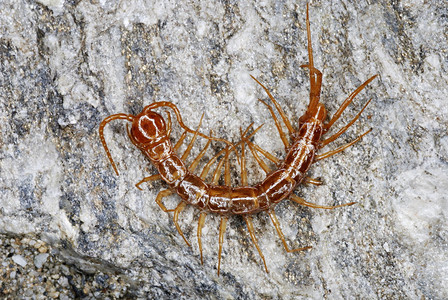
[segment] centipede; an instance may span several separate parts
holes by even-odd
[[[267,212],[286,252],[296,252],[306,250],[313,247],[289,248],[275,212],[276,205],[284,200],[290,200],[300,205],[312,208],[329,209],[353,205],[353,202],[332,206],[321,205],[309,202],[295,194],[294,190],[303,182],[318,185],[323,183],[306,175],[313,163],[341,152],[359,141],[373,129],[368,130],[350,142],[322,154],[316,153],[334,141],[349,129],[359,118],[371,100],[367,101],[360,111],[345,125],[330,137],[325,136],[353,100],[377,75],[370,77],[350,94],[327,122],[327,111],[320,99],[322,83],[322,73],[314,66],[309,15],[309,5],[306,6],[306,22],[308,63],[300,66],[308,71],[310,85],[309,102],[305,112],[298,120],[295,128],[284,111],[266,87],[257,79],[250,75],[263,89],[273,105],[262,99],[258,99],[269,111],[285,149],[286,156],[281,160],[250,140],[261,127],[251,130],[253,123],[244,131],[240,129],[241,139],[235,144],[221,138],[214,137],[212,131],[208,135],[200,132],[203,114],[196,131],[185,125],[178,107],[170,101],[154,102],[148,105],[137,115],[121,113],[108,116],[99,124],[99,136],[108,158],[116,174],[120,174],[105,141],[104,133],[105,125],[114,120],[125,120],[132,124],[126,128],[130,141],[135,145],[157,170],[157,174],[143,178],[135,186],[140,189],[141,184],[157,180],[163,180],[168,187],[157,194],[155,201],[164,212],[173,214],[173,222],[178,232],[188,246],[192,246],[179,225],[179,215],[189,204],[199,210],[197,237],[201,263],[203,264],[202,231],[207,215],[214,214],[220,218],[218,245],[218,257],[217,274],[220,274],[222,250],[227,221],[232,215],[239,215],[244,219],[250,237],[263,263],[265,270],[269,272],[266,261],[256,238],[252,216],[262,212]],[[248,185],[248,175],[246,156],[249,152],[266,175],[264,179],[253,185]],[[194,173],[212,141],[224,144],[223,149],[206,162],[199,174]],[[235,152],[241,169],[239,186],[232,186],[231,181],[229,156]],[[186,161],[198,136],[206,139],[207,143],[188,166]],[[173,112],[183,132],[176,144],[171,141],[172,123],[170,110]],[[176,193],[181,200],[174,209],[168,209],[163,202],[164,198]],[[193,135],[182,155],[178,153],[188,133]],[[154,110],[164,108],[166,118]],[[277,168],[273,169],[265,162],[269,160]],[[224,177],[224,185],[219,184],[220,177]],[[283,131],[282,121],[287,132]],[[210,171],[214,165],[216,170]],[[207,181],[208,176],[213,178]]]

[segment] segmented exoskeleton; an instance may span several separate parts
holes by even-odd
[[[369,130],[351,142],[336,149],[320,155],[316,155],[317,151],[332,142],[348,129],[359,117],[370,101],[370,99],[358,114],[346,125],[335,134],[325,139],[321,138],[333,125],[359,92],[377,76],[372,76],[354,91],[342,104],[329,122],[325,123],[327,112],[320,100],[322,73],[314,67],[311,39],[308,7],[307,5],[306,20],[309,64],[301,66],[309,70],[310,90],[310,100],[306,112],[299,119],[298,126],[295,130],[285,113],[266,87],[253,77],[255,81],[261,85],[273,103],[286,127],[291,138],[291,143],[285,134],[272,106],[260,99],[270,111],[286,150],[286,157],[281,161],[249,140],[258,129],[248,134],[250,127],[241,133],[241,140],[236,146],[225,140],[208,136],[187,127],[183,122],[177,106],[170,102],[156,102],[145,107],[141,113],[136,116],[125,114],[117,114],[109,116],[101,122],[99,129],[101,140],[111,163],[118,176],[117,169],[106,144],[103,133],[105,125],[113,120],[123,119],[133,123],[128,133],[133,144],[139,148],[158,170],[158,174],[145,178],[138,183],[137,187],[144,182],[161,179],[168,184],[169,189],[160,191],[156,198],[156,202],[164,212],[174,212],[174,223],[179,233],[190,246],[178,223],[179,213],[188,205],[192,205],[200,210],[197,235],[201,259],[203,263],[201,236],[206,215],[211,212],[221,216],[219,233],[218,272],[219,276],[224,234],[228,217],[232,215],[241,215],[245,220],[250,236],[262,259],[268,273],[266,262],[255,236],[251,215],[264,211],[268,213],[287,252],[301,251],[312,247],[289,249],[274,211],[274,206],[284,199],[290,199],[302,205],[314,208],[332,209],[339,207],[351,205],[355,202],[334,206],[326,206],[310,203],[292,193],[301,182],[320,184],[319,181],[306,177],[306,173],[314,162],[342,151],[360,140]],[[252,186],[248,186],[245,153],[246,144],[255,159],[267,174],[264,180]],[[153,110],[159,107],[168,107],[174,111],[181,127],[185,130],[179,141],[174,147],[170,141],[171,119],[169,112],[167,121],[158,113]],[[241,166],[241,187],[231,187],[230,180],[229,153],[241,146],[240,162]],[[221,141],[227,144],[226,148],[214,156],[205,166],[201,174],[197,176],[194,172],[212,140]],[[191,150],[197,135],[209,140],[205,147],[188,167],[184,162]],[[163,198],[175,192],[182,199],[174,210],[168,210],[162,202]],[[176,153],[188,132],[193,133],[193,138],[181,157]],[[211,166],[219,160],[211,183],[204,182]],[[271,170],[260,157],[260,154],[276,164],[277,170]],[[225,185],[217,185],[224,165]]]

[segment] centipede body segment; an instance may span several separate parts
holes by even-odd
[[[310,99],[306,112],[299,118],[297,128],[293,125],[279,104],[261,82],[252,77],[265,91],[274,106],[261,99],[259,101],[266,106],[275,123],[277,130],[287,152],[283,159],[279,159],[250,140],[259,128],[250,132],[252,125],[241,133],[241,140],[235,144],[225,140],[200,133],[200,124],[196,130],[191,129],[184,124],[178,108],[171,102],[155,102],[145,107],[141,113],[135,116],[121,113],[112,115],[104,119],[99,126],[99,135],[108,157],[118,176],[118,171],[104,138],[104,127],[112,120],[122,119],[132,123],[128,134],[131,141],[151,162],[157,168],[158,174],[147,177],[137,183],[137,187],[146,182],[161,179],[170,187],[159,192],[155,201],[164,212],[173,212],[173,221],[178,231],[189,247],[190,243],[182,231],[178,221],[180,213],[188,205],[192,205],[199,210],[197,236],[201,260],[203,263],[202,244],[202,230],[208,214],[213,213],[220,216],[217,271],[219,276],[224,235],[228,218],[233,215],[240,215],[246,223],[249,235],[261,258],[267,273],[268,269],[265,258],[258,244],[252,220],[252,215],[266,210],[286,251],[291,252],[300,251],[311,248],[310,246],[292,249],[288,246],[274,209],[281,200],[289,199],[301,205],[314,208],[331,209],[354,204],[355,202],[334,206],[327,206],[310,203],[292,193],[300,183],[304,182],[319,185],[320,181],[305,176],[314,162],[326,158],[342,151],[360,140],[369,130],[351,142],[328,152],[319,155],[315,153],[335,140],[347,130],[359,117],[370,101],[368,101],[359,113],[336,133],[329,137],[323,138],[353,100],[376,76],[372,76],[347,97],[330,120],[326,122],[327,112],[325,107],[320,101],[322,74],[314,65],[310,30],[309,13],[307,4],[306,19],[309,64],[300,66],[309,70],[310,92]],[[247,178],[246,155],[249,151],[255,160],[266,173],[266,177],[257,184],[249,186]],[[168,110],[166,119],[154,110],[163,107],[173,111],[180,126],[185,132],[174,146],[170,139],[172,127],[171,115]],[[231,182],[229,158],[232,152],[236,154],[241,167],[241,186],[232,187]],[[225,148],[209,160],[197,175],[195,171],[212,141],[225,143]],[[185,162],[198,136],[208,140],[206,145],[188,167]],[[177,194],[181,200],[175,209],[167,209],[161,200],[172,194]],[[176,154],[188,133],[193,134],[191,141],[181,156]],[[271,160],[277,167],[274,171],[265,163],[264,159]],[[205,182],[208,174],[212,175],[212,182]],[[217,184],[224,173],[224,185]],[[288,132],[284,133],[281,122],[283,122]],[[280,116],[280,120],[276,115],[275,109]],[[210,173],[214,165],[214,172]]]

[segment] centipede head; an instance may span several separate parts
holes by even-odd
[[[167,136],[167,128],[166,123],[163,117],[159,114],[151,110],[152,109],[145,108],[141,113],[136,116],[133,120],[130,132],[130,136],[133,142],[138,146],[142,146],[154,143],[162,138]]]
[[[104,119],[99,126],[99,135],[103,146],[113,168],[118,176],[118,170],[107,145],[104,135],[104,128],[111,121],[119,119],[128,121],[132,123],[131,129],[128,128],[128,135],[133,143],[135,145],[142,150],[151,147],[153,144],[161,139],[170,135],[171,125],[170,113],[167,113],[168,121],[168,126],[161,115],[151,110],[153,107],[147,105],[141,113],[136,116],[121,113],[112,115]]]

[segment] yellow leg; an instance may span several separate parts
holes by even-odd
[[[312,178],[307,176],[303,179],[303,183],[308,184],[319,185],[317,186],[322,185],[322,181],[315,179]]]
[[[257,162],[260,166],[265,172],[267,175],[270,171],[271,173],[271,170],[266,164],[259,156],[253,147],[251,142],[247,141],[246,140],[247,145],[248,145],[251,152]]]
[[[274,104],[282,118],[285,124],[288,129],[289,133],[292,134],[294,133],[294,130],[289,120],[283,110],[279,104],[271,94],[267,88],[262,84],[254,77],[251,75],[252,78],[264,89],[268,96]]]
[[[321,141],[319,144],[319,148],[323,148],[326,145],[330,143],[335,140],[347,130],[350,126],[354,124],[354,123],[360,116],[364,110],[371,101],[371,98],[364,106],[360,112],[346,125],[337,132],[337,133],[326,139]]]
[[[190,171],[192,172],[196,169],[198,165],[200,160],[202,159],[206,152],[210,144],[211,144],[211,140],[208,140],[207,144],[205,146],[198,155],[192,163],[189,168]],[[212,131],[210,131],[210,135],[212,135]]]
[[[200,120],[197,130],[196,130],[194,135],[193,135],[192,139],[187,147],[187,148],[184,152],[181,158],[182,161],[185,161],[189,154],[197,137],[199,133],[200,126],[201,126],[204,115],[204,113],[203,113]]]
[[[221,219],[219,231],[219,241],[218,260],[218,269],[217,274],[219,277],[220,271],[221,257],[223,242],[225,230],[226,229],[227,217],[222,217]]]
[[[249,233],[252,240],[259,254],[263,261],[265,268],[266,272],[269,273],[269,271],[267,267],[264,255],[263,255],[259,246],[257,240],[255,236],[253,224],[252,220],[250,216],[243,216],[243,217],[246,222]]]
[[[287,252],[294,252],[306,250],[312,248],[311,246],[303,247],[304,248],[289,249],[288,245],[287,244],[283,233],[281,230],[279,222],[273,210],[269,210],[268,213],[279,236],[282,242],[284,247]]]
[[[291,194],[289,198],[295,202],[301,205],[313,208],[328,209],[333,209],[346,206],[350,206],[354,204],[356,204],[356,202],[352,202],[344,204],[333,206],[328,206],[320,205],[308,202],[302,198],[295,195],[296,194]]]
[[[353,92],[347,98],[341,105],[330,121],[326,124],[324,125],[324,129],[327,130],[331,128],[331,127],[339,118],[348,105],[351,103],[358,93],[362,91],[372,80],[378,76],[379,75],[374,75],[366,81]]]
[[[206,214],[205,212],[201,212],[199,217],[198,224],[197,234],[199,249],[200,250],[201,264],[203,264],[203,258],[202,239],[201,241],[202,233],[202,229],[204,225],[206,216]]]
[[[286,136],[281,127],[280,123],[275,114],[272,107],[264,101],[260,99],[257,99],[261,102],[267,106],[271,114],[276,126],[282,141],[284,144],[286,150],[289,146],[289,142]]]
[[[178,223],[178,217],[180,212],[186,207],[186,203],[182,201],[181,201],[174,211],[173,221],[179,233],[183,238],[187,245],[191,247],[190,243],[188,241],[184,235]]]
[[[140,188],[140,185],[146,182],[153,181],[161,179],[161,178],[160,174],[157,174],[147,177],[144,178],[135,185],[139,190],[142,190],[142,188]]]
[[[163,203],[162,204],[162,199],[167,196],[171,195],[173,193],[171,190],[167,189],[160,191],[157,196],[155,201],[164,212],[171,212],[175,210],[171,209],[167,209]]]
[[[372,131],[372,129],[370,129],[357,138],[351,142],[346,144],[339,147],[334,150],[328,152],[315,156],[315,161],[321,160],[322,159],[327,158],[340,152],[351,146],[362,139],[365,135]]]

